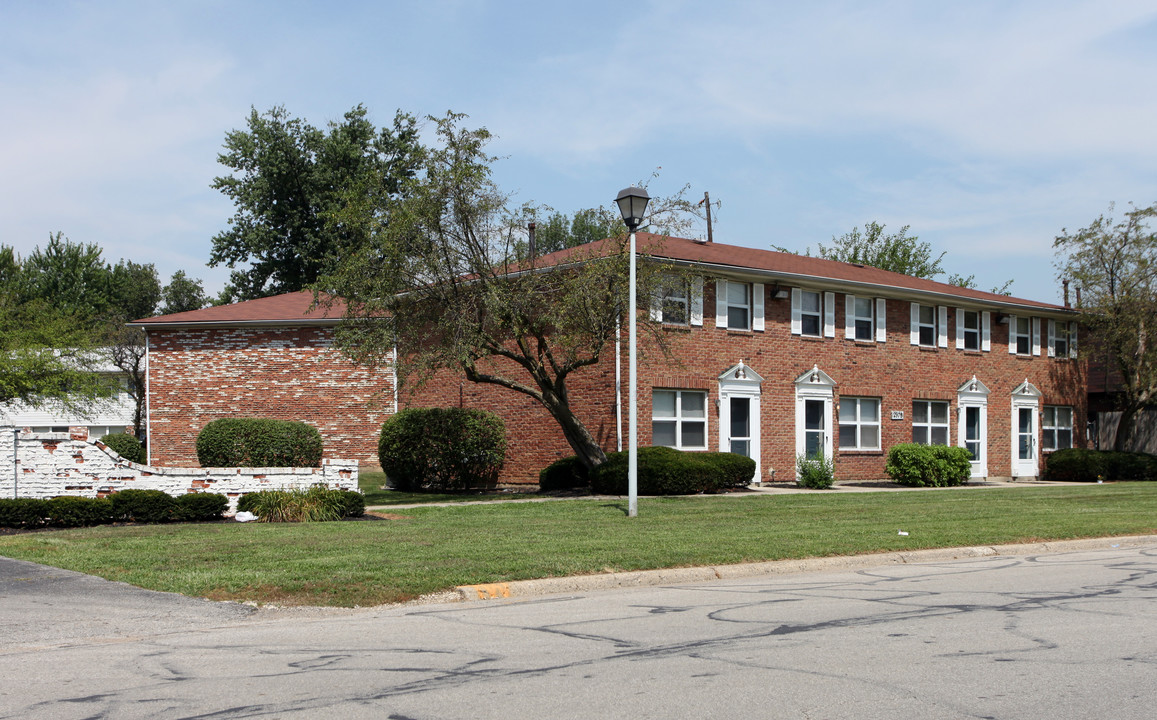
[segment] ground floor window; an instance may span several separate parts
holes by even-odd
[[[917,444],[928,445],[948,445],[949,429],[949,403],[941,401],[914,400],[912,408],[912,441]]]
[[[1071,448],[1073,435],[1073,408],[1066,406],[1044,406],[1042,421],[1042,444],[1045,451]]]
[[[839,403],[839,441],[841,450],[880,450],[880,400],[875,398],[857,398],[841,397]]]
[[[654,390],[652,401],[652,445],[672,447],[678,449],[706,449],[707,445],[706,413],[707,395],[706,391],[670,390]]]

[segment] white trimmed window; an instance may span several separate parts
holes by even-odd
[[[716,327],[722,329],[764,331],[764,285],[760,283],[746,283],[723,280],[718,280],[716,284]]]
[[[981,315],[980,311],[964,310],[957,310],[958,329],[957,336],[957,347],[965,350],[976,351],[981,350]]]
[[[1044,406],[1042,414],[1042,448],[1047,451],[1071,448],[1073,439],[1073,408],[1068,406]]]
[[[949,403],[942,401],[914,400],[912,408],[912,443],[924,445],[948,445],[949,431]]]
[[[1010,316],[1009,321],[1009,349],[1010,353],[1020,355],[1028,355],[1032,354],[1032,345],[1031,318],[1022,316]]]
[[[1065,358],[1076,358],[1076,323],[1048,320],[1048,357]]]
[[[846,296],[845,311],[845,338],[860,341],[884,341],[886,334],[883,320],[884,316],[884,300],[852,295]]]
[[[880,450],[880,400],[876,398],[863,398],[841,397],[839,401],[839,445],[841,450]]]
[[[704,450],[707,446],[707,393],[703,391],[675,390],[654,390],[652,398],[652,445],[670,447],[682,450]]]
[[[690,289],[687,282],[677,278],[665,278],[661,287],[661,322],[667,324],[688,325],[690,318]]]
[[[925,347],[947,347],[947,307],[923,305],[916,303],[911,303],[910,332],[910,344]]]
[[[814,337],[821,337],[823,327],[821,295],[818,291],[797,290],[799,301],[799,329],[798,334]]]

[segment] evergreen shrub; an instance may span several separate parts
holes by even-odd
[[[109,496],[113,512],[113,516],[116,520],[143,523],[163,523],[176,519],[178,507],[176,499],[161,490],[137,489],[125,489]]]
[[[886,472],[899,484],[916,487],[944,487],[961,485],[971,477],[971,455],[966,448],[940,445],[923,445],[912,443],[904,443],[893,446],[889,451],[885,467]]]
[[[61,496],[47,500],[47,510],[46,517],[47,525],[55,527],[84,527],[105,524],[111,522],[113,518],[113,510],[112,503],[106,498],[92,498],[69,496]]]
[[[555,461],[539,472],[540,490],[545,491],[565,490],[583,488],[589,488],[590,481],[587,469],[576,456],[568,456]]]
[[[323,443],[318,429],[304,422],[261,418],[222,418],[208,423],[198,435],[196,445],[198,460],[202,467],[320,467],[323,451]]]
[[[102,437],[98,440],[126,460],[140,464],[145,463],[146,457],[144,446],[135,436],[124,433],[112,433]]]
[[[202,522],[213,521],[222,519],[224,513],[228,508],[229,502],[227,496],[217,493],[188,493],[175,497],[176,506],[175,519],[184,522]]]
[[[1114,481],[1146,480],[1157,481],[1157,456],[1143,453],[1104,451],[1076,448],[1053,451],[1046,456],[1044,479],[1053,481],[1076,482],[1095,482],[1099,479]]]
[[[497,415],[486,410],[459,408],[404,409],[383,422],[379,442],[379,460],[391,486],[399,491],[462,491],[495,486],[505,458],[506,445],[504,421]]]
[[[716,492],[727,489],[747,486],[755,472],[755,463],[753,459],[729,453],[687,452],[659,446],[638,448],[637,491],[639,495],[680,495]],[[600,494],[626,495],[629,491],[628,482],[629,451],[608,453],[606,462],[590,471],[591,491]],[[729,455],[724,459],[716,456]]]
[[[46,500],[33,498],[9,498],[0,500],[0,527],[19,529],[27,529],[39,527],[45,523],[48,513],[48,505]]]

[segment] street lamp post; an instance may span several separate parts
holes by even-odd
[[[637,380],[636,277],[636,231],[642,221],[645,210],[650,198],[645,189],[630,187],[619,192],[616,201],[623,219],[630,232],[629,245],[629,375],[628,389],[629,399],[629,421],[628,474],[629,503],[628,517],[637,517],[637,460],[638,438],[637,415]]]

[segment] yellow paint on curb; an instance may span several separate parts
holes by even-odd
[[[483,600],[499,598],[510,598],[510,588],[508,583],[491,583],[477,585],[463,586],[459,589],[468,591],[475,591],[479,600]]]

